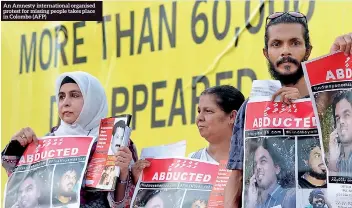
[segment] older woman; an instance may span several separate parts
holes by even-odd
[[[83,72],[70,72],[61,74],[58,78],[56,84],[56,97],[58,105],[58,112],[61,119],[60,125],[52,130],[48,135],[53,136],[77,135],[98,136],[100,119],[107,117],[108,108],[106,96],[105,92],[99,80],[87,73]],[[86,191],[83,187],[81,190],[81,196],[80,207],[86,208],[125,207],[129,206],[134,189],[130,169],[129,167],[133,161],[137,161],[137,150],[131,140],[129,147],[121,147],[116,154],[116,166],[120,166],[120,176],[114,192],[98,192]],[[2,163],[4,167],[10,175],[18,161],[28,144],[32,142],[38,143],[37,137],[33,130],[29,127],[22,129],[12,137],[10,142],[2,153]],[[95,150],[96,144],[92,147],[92,152]]]
[[[211,87],[202,92],[199,100],[197,121],[196,122],[200,135],[209,142],[209,146],[192,153],[187,157],[218,163],[222,160],[228,160],[228,156],[234,121],[238,110],[244,101],[245,99],[242,93],[234,87],[227,85],[223,85],[221,86]],[[146,160],[138,160],[135,164],[132,169],[134,179],[136,182],[143,169],[150,166],[150,162]]]
[[[234,87],[227,85],[222,85],[209,88],[202,92],[199,100],[198,109],[198,114],[196,122],[200,135],[208,141],[209,145],[208,147],[204,148],[190,154],[189,157],[196,159],[218,163],[222,160],[228,160],[228,156],[233,127],[237,112],[245,99],[242,93]]]

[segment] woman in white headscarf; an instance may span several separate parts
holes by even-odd
[[[106,118],[108,109],[106,95],[104,89],[98,79],[85,72],[76,71],[78,72],[70,72],[61,74],[56,81],[56,97],[58,105],[58,111],[61,121],[59,127],[54,127],[48,135],[54,136],[77,135],[84,135],[97,137],[99,132],[99,125],[102,118]],[[129,193],[133,193],[134,187],[132,180],[131,173],[129,168],[130,164],[137,160],[136,155],[136,149],[131,139],[129,147],[121,147],[116,154],[117,158],[116,166],[120,166],[120,175],[115,192],[96,192],[81,190],[81,196],[80,207],[88,208],[113,207],[125,207],[129,205],[131,197]],[[12,137],[10,142],[2,153],[2,164],[10,175],[18,162],[28,144],[32,142],[37,143],[37,136],[31,128],[27,127],[22,129]],[[96,144],[93,145],[92,152],[95,151]]]

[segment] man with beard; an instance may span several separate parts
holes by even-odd
[[[74,190],[77,183],[79,179],[80,171],[78,171],[76,166],[74,165],[67,165],[65,166],[61,166],[65,168],[60,170],[60,167],[55,169],[55,173],[57,176],[55,181],[57,181],[57,187],[54,189],[53,194],[54,192],[53,201],[53,206],[61,206],[74,203],[77,202],[77,192]],[[79,187],[78,191],[81,188]]]
[[[330,136],[329,147],[329,166],[333,172],[337,172],[331,175],[341,176],[345,176],[352,177],[352,91],[344,91],[336,95],[332,104],[335,126],[336,129],[332,132]]]
[[[267,140],[264,140],[262,144],[258,145],[256,142],[257,147],[254,151],[254,162],[253,169],[254,167],[253,175],[250,179],[248,187],[247,197],[246,204],[245,208],[262,208],[271,207],[292,208],[296,208],[296,199],[295,190],[291,188],[285,188],[282,186],[283,182],[282,182],[286,177],[282,159],[280,155],[274,151],[274,146],[268,144]]]
[[[323,161],[322,154],[320,146],[319,138],[313,138],[309,137],[304,139],[300,137],[298,141],[299,146],[298,151],[301,153],[298,155],[300,159],[298,165],[299,163],[299,171],[298,175],[299,177],[298,181],[301,188],[327,188],[326,181],[326,167]]]
[[[17,199],[16,203],[10,208],[39,208],[39,199],[41,195],[40,190],[40,185],[38,184],[38,180],[35,176],[34,172],[30,172],[25,178],[22,183],[21,183],[17,192]]]
[[[298,12],[278,12],[270,15],[266,18],[265,37],[265,45],[263,53],[268,62],[269,71],[273,78],[280,81],[284,86],[273,95],[273,100],[279,95],[282,101],[289,104],[294,100],[302,98],[309,97],[308,89],[304,79],[302,67],[300,63],[308,59],[312,49],[306,16]],[[225,189],[225,208],[241,207],[242,180],[243,160],[244,154],[243,139],[243,132],[244,126],[246,105],[248,101],[245,101],[239,110],[237,114],[232,137],[227,169],[233,170]],[[346,54],[352,54],[352,33],[350,33],[336,38],[329,52],[342,51]]]
[[[309,196],[309,201],[310,205],[304,207],[307,208],[332,208],[330,204],[326,199],[324,194],[321,190],[317,189],[316,189],[312,191],[311,192]]]

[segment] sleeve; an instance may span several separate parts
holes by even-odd
[[[247,99],[242,105],[238,112],[233,129],[233,134],[231,138],[231,143],[230,147],[229,158],[227,166],[228,169],[233,170],[241,170],[243,169],[244,149],[243,140],[244,140],[243,136],[244,132],[242,131],[244,130],[245,112],[248,101]]]
[[[201,149],[195,152],[190,153],[188,156],[188,158],[197,159],[202,159],[202,155],[204,150],[206,149],[204,148]]]
[[[5,169],[9,177],[11,175],[13,171],[20,159],[26,148],[21,146],[19,142],[14,140],[8,144],[2,152],[1,156],[2,158],[2,165]]]
[[[188,157],[186,158],[192,158],[195,153],[196,152],[192,152],[186,156]]]
[[[1,153],[2,161],[2,165],[5,169],[9,177],[13,172],[13,171],[20,159],[26,149],[26,147],[24,147],[16,140],[11,140],[10,142]],[[52,135],[52,132],[50,132],[45,135],[45,136],[49,136]],[[53,131],[56,127],[55,127],[51,130]]]
[[[109,192],[107,198],[108,196],[108,201],[111,208],[120,208],[129,207],[132,199],[135,187],[133,184],[132,179],[132,174],[130,170],[128,178],[124,195],[124,198],[120,201],[115,201],[115,192]]]
[[[111,208],[121,208],[130,207],[130,206],[135,188],[135,186],[133,182],[133,178],[131,170],[131,166],[138,160],[138,155],[136,147],[132,141],[131,140],[129,147],[130,151],[132,152],[132,156],[133,160],[131,161],[130,170],[128,176],[128,178],[124,195],[124,198],[120,201],[115,201],[115,192],[109,192],[107,197],[109,204]]]

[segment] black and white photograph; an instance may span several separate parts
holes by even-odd
[[[53,172],[53,166],[47,166],[23,172],[17,172],[13,174],[10,178],[8,182],[7,189],[6,193],[5,208],[45,208],[50,207],[50,196],[52,180]]]
[[[85,163],[69,163],[67,164],[56,165],[55,169],[54,174],[52,197],[52,203],[53,207],[56,207],[66,205],[79,203],[79,201],[77,200],[80,193],[81,185],[80,180],[81,173]]]

